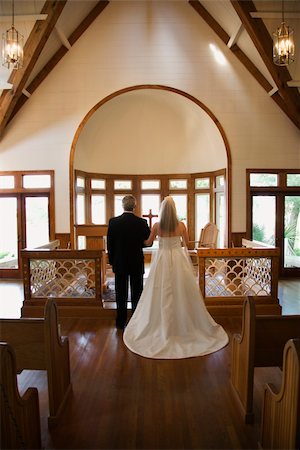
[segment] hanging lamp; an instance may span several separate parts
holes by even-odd
[[[294,61],[295,55],[294,33],[293,29],[288,26],[285,22],[284,17],[284,0],[282,0],[282,20],[281,24],[273,34],[273,60],[274,64],[281,66],[286,66],[290,64]]]
[[[6,31],[2,36],[2,65],[8,68],[18,69],[23,66],[23,42],[24,38],[16,29],[14,25],[14,0],[12,0],[12,24],[11,28]]]

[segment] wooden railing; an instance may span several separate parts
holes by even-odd
[[[216,249],[198,249],[197,253],[199,269],[199,285],[208,309],[214,310],[215,314],[237,314],[241,315],[243,303],[246,296],[254,296],[259,313],[264,314],[280,314],[281,310],[278,300],[278,280],[279,258],[280,253],[278,248],[249,248],[236,248]],[[227,311],[223,310],[226,305]]]
[[[102,252],[98,250],[79,250],[63,249],[49,250],[44,248],[31,250],[26,249],[21,250],[24,288],[24,301],[22,311],[22,317],[41,317],[46,298],[53,298],[57,301],[60,317],[64,311],[66,317],[72,308],[76,306],[78,310],[72,313],[72,315],[86,315],[86,308],[102,308],[102,269],[101,264],[102,256]]]
[[[38,249],[36,250],[21,250],[24,284],[24,290],[25,300],[53,297],[56,298],[67,298],[71,299],[78,298],[91,298],[101,300],[101,252],[88,250],[70,250],[62,249],[52,250]]]

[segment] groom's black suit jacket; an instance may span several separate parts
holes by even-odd
[[[133,274],[144,273],[144,257],[143,252],[144,242],[149,236],[150,230],[146,220],[139,217],[132,213],[125,212],[121,215],[110,219],[108,228],[107,241],[109,262],[112,266],[113,272],[116,273]]]

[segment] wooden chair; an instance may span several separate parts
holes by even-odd
[[[59,335],[56,304],[53,299],[48,299],[45,306],[45,315],[43,319],[32,318],[10,319],[0,319],[0,341],[9,343],[14,349],[16,356],[17,373],[21,373],[23,369],[32,370],[46,370],[48,382],[49,412],[48,425],[50,426],[56,423],[69,395],[71,391],[69,349],[69,344],[68,337]]]
[[[213,223],[209,222],[201,229],[200,236],[198,241],[189,241],[189,252],[192,262],[195,267],[198,267],[197,248],[215,248],[217,240],[218,234],[218,230],[217,226]],[[194,244],[194,248],[192,250],[192,244]]]
[[[21,398],[18,388],[17,380],[16,359],[14,350],[8,343],[0,342],[0,386],[1,392],[0,394],[1,428],[0,432],[1,436],[1,449],[14,449],[21,448],[36,449],[41,448],[41,437],[38,390],[32,387],[27,389]]]
[[[282,367],[283,355],[284,346],[289,339],[296,338],[300,338],[300,315],[281,316],[275,315],[256,316],[255,309],[255,300],[251,297],[247,297],[244,303],[243,310],[243,314],[242,333],[233,335],[232,348],[231,382],[246,423],[252,423],[254,419],[253,402],[254,367]]]
[[[260,448],[267,449],[300,449],[300,339],[291,339],[285,344],[283,359],[283,373],[282,384],[278,393],[271,384],[265,385],[262,416],[262,420],[260,444]]]
[[[197,248],[215,248],[216,246],[218,234],[219,231],[217,227],[214,223],[210,222],[209,222],[201,229],[200,236],[198,241],[190,241],[190,243],[194,243],[195,245],[195,250],[197,250]]]

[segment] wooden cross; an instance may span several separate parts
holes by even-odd
[[[149,214],[144,214],[143,217],[148,218],[149,218],[149,226],[151,230],[152,227],[152,218],[154,217],[158,217],[158,215],[154,214],[152,214],[152,209],[149,209]]]

